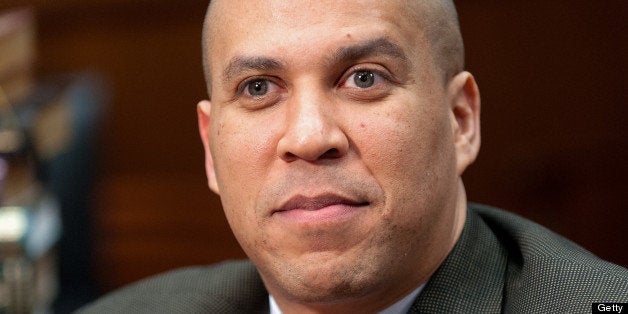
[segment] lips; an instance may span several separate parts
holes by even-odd
[[[315,211],[318,210],[335,205],[338,205],[354,207],[365,206],[369,204],[367,201],[355,200],[331,193],[323,194],[314,197],[307,197],[300,195],[295,196],[291,198],[282,206],[278,209],[274,211],[274,213],[281,212],[285,212],[295,210]]]
[[[294,226],[298,228],[311,227],[332,227],[330,226],[338,227],[342,224],[347,223],[355,218],[360,216],[359,213],[365,213],[364,208],[371,204],[367,201],[357,198],[353,199],[332,193],[322,194],[312,197],[308,197],[301,195],[294,196],[287,201],[280,207],[272,212],[271,216],[276,217],[280,221],[287,226]]]

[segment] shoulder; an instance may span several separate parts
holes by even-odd
[[[262,282],[253,264],[248,261],[230,261],[206,267],[198,267],[176,270],[148,278],[113,292],[80,310],[79,313],[195,313],[242,311],[254,312],[258,309],[267,307],[267,294]]]
[[[533,305],[546,306],[550,305],[557,310],[565,310],[575,307],[579,310],[589,311],[592,302],[628,302],[628,269],[602,260],[578,245],[540,225],[514,214],[484,205],[470,204],[469,208],[480,216],[496,236],[508,253],[507,298],[513,312],[529,311]]]

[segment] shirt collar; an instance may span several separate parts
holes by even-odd
[[[378,312],[378,314],[398,314],[407,313],[411,306],[413,302],[418,296],[426,285],[426,283],[424,283],[403,298],[387,308],[382,311]],[[270,314],[283,314],[272,295],[269,295]]]

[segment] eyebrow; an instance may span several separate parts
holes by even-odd
[[[241,72],[249,70],[267,71],[272,70],[280,70],[284,68],[282,63],[274,59],[266,57],[253,57],[239,56],[234,58],[233,58],[223,72],[223,81],[228,82],[232,80],[234,76]]]
[[[341,47],[332,54],[328,60],[329,64],[335,64],[345,62],[349,60],[356,60],[370,56],[378,55],[382,55],[397,59],[398,59],[405,64],[409,63],[409,60],[402,48],[385,37],[375,38],[352,46]]]
[[[381,37],[363,42],[356,45],[341,47],[332,53],[327,59],[327,64],[336,64],[359,59],[375,55],[382,55],[401,60],[406,65],[409,61],[402,48],[385,37]],[[268,57],[261,56],[257,57],[237,56],[231,60],[223,72],[223,82],[229,82],[240,72],[253,70],[262,71],[276,71],[284,69],[284,65],[278,60]]]

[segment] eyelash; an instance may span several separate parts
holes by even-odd
[[[243,95],[244,95],[245,91],[249,85],[255,82],[260,81],[266,81],[271,84],[278,85],[280,84],[275,83],[273,79],[269,77],[263,76],[255,76],[247,79],[241,82],[237,87],[236,93],[238,96]],[[254,97],[256,96],[252,96],[250,97]]]
[[[373,73],[376,77],[378,77],[385,82],[394,82],[391,76],[383,71],[369,67],[365,67],[361,66],[352,68],[347,71],[345,71],[346,75],[342,76],[340,80],[335,84],[340,86],[345,83],[355,75],[360,72],[369,72]]]
[[[345,71],[346,74],[341,76],[339,80],[334,83],[335,87],[336,86],[342,87],[346,81],[351,79],[355,75],[360,72],[370,72],[377,76],[381,80],[385,82],[391,82],[394,84],[394,80],[392,76],[384,71],[371,67],[363,66],[356,66]],[[246,95],[248,86],[253,83],[259,81],[267,81],[271,85],[282,86],[276,82],[276,78],[265,76],[253,76],[243,81],[237,86],[236,93],[236,97],[247,96],[251,98],[261,98],[265,96],[260,96]],[[370,89],[371,87],[365,89]]]

